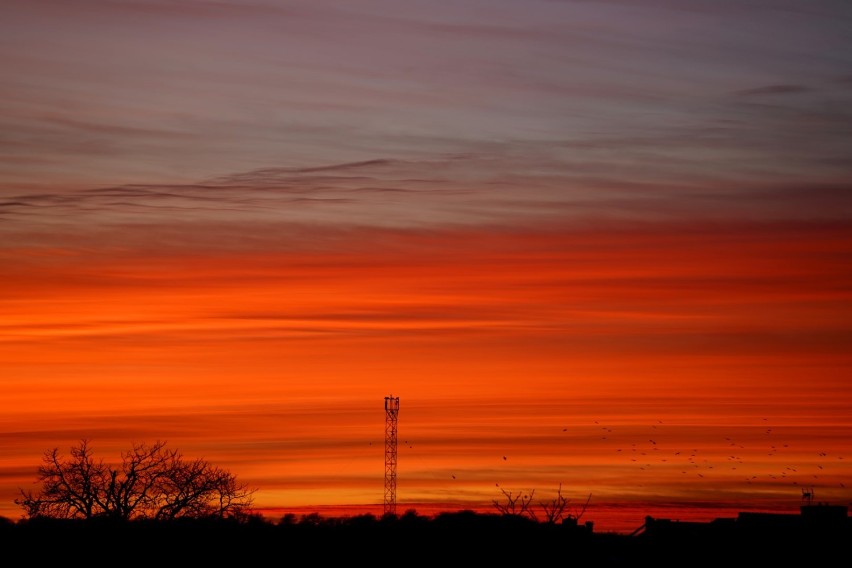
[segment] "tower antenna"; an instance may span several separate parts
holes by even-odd
[[[384,514],[396,515],[397,458],[397,439],[399,404],[399,397],[389,396],[385,398],[385,470],[384,493]]]

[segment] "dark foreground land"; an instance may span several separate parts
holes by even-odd
[[[426,517],[410,514],[377,518],[370,515],[342,518],[323,518],[316,515],[272,521],[256,518],[241,520],[200,520],[111,522],[106,520],[64,521],[46,519],[1,523],[0,541],[8,555],[12,551],[21,552],[31,566],[69,566],[101,564],[128,566],[242,566],[263,564],[335,566],[371,563],[393,566],[505,566],[509,565],[642,566],[796,566],[818,566],[848,559],[852,533],[848,519],[830,523],[808,523],[799,518],[749,518],[707,523],[688,523],[648,519],[645,529],[634,535],[594,532],[591,527],[569,523],[545,524],[518,517],[462,511]]]

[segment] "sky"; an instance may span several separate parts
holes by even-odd
[[[204,457],[257,489],[254,506],[274,520],[287,512],[381,513],[384,494],[384,396],[400,397],[397,511],[495,510],[507,493],[524,492],[545,503],[559,492],[599,530],[631,531],[651,516],[706,520],[748,510],[797,511],[806,489],[820,502],[852,505],[852,4],[845,0],[351,0],[4,0],[0,9],[0,461],[0,516],[19,519],[18,491],[36,489],[36,471],[46,450],[67,452],[83,438],[108,462],[137,442],[165,441],[189,457]]]

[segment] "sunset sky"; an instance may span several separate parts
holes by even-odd
[[[494,512],[502,489],[551,500],[559,487],[577,508],[591,495],[584,517],[601,530],[632,531],[649,515],[684,519],[732,516],[742,510],[797,511],[806,487],[821,501],[852,506],[852,2],[835,0],[2,0],[0,15],[0,516],[19,519],[18,490],[32,490],[44,450],[67,451],[83,438],[108,462],[137,442],[165,441],[189,457],[204,457],[256,488],[255,506],[274,519],[290,511],[381,512],[384,483],[384,396],[400,397],[397,509],[424,512],[470,508]]]

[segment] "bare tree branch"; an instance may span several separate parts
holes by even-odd
[[[562,485],[560,482],[556,497],[549,502],[544,502],[540,503],[540,506],[543,511],[545,523],[554,524],[562,519],[569,503],[569,502],[562,494]]]
[[[15,500],[28,517],[77,518],[108,517],[124,520],[140,518],[157,519],[245,516],[250,512],[254,490],[239,481],[226,470],[213,466],[203,459],[187,460],[176,450],[167,449],[165,442],[159,441],[151,445],[137,444],[121,455],[121,463],[115,468],[94,459],[86,439],[80,445],[71,449],[70,459],[66,462],[56,449],[46,452],[38,472],[38,480],[43,485],[40,493],[20,490],[20,497]]]
[[[530,491],[528,495],[521,491],[516,495],[508,491],[501,487],[500,489],[504,497],[504,501],[493,500],[492,502],[495,508],[503,515],[510,515],[527,516],[537,521],[535,513],[531,506],[535,491]]]

